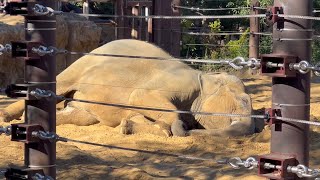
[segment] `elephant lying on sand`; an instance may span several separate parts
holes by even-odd
[[[84,56],[77,61],[57,76],[57,94],[62,96],[80,99],[120,104],[127,104],[146,107],[153,107],[167,109],[206,112],[251,114],[252,109],[250,96],[245,93],[245,89],[241,80],[234,76],[225,74],[206,74],[194,69],[183,63],[178,61],[155,60],[94,56]],[[65,124],[88,125],[99,123],[112,127],[118,127],[121,133],[128,134],[141,132],[151,128],[151,133],[167,135],[184,136],[191,134],[203,134],[232,136],[252,134],[255,128],[254,120],[250,118],[237,118],[179,114],[175,113],[140,110],[134,110],[76,102],[64,102],[64,106],[57,111],[57,124]],[[169,54],[152,44],[136,40],[117,40],[96,49],[93,53],[124,54],[138,56],[172,58]],[[24,109],[24,101],[18,101],[0,112],[1,120],[8,121],[19,118],[22,114]]]

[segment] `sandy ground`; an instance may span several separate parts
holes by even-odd
[[[62,125],[57,127],[57,131],[60,136],[93,143],[97,145],[90,145],[74,143],[57,142],[57,169],[58,179],[217,179],[221,180],[236,179],[263,179],[256,176],[257,170],[236,170],[224,165],[218,165],[215,161],[221,158],[238,156],[242,158],[269,153],[269,143],[270,133],[267,127],[262,133],[240,138],[194,137],[186,137],[182,138],[174,137],[167,138],[148,134],[124,135],[119,134],[117,130],[105,126],[97,125],[82,127],[71,125]],[[257,76],[258,77],[243,79],[252,98],[254,109],[259,111],[264,107],[269,107],[271,94],[270,83],[270,79]],[[0,149],[0,170],[12,165],[23,165],[23,144],[10,141],[10,138],[2,135],[0,139],[1,144]],[[313,127],[311,135],[311,146],[310,159],[312,167],[316,168],[320,168],[320,128]],[[320,81],[312,83],[312,99],[311,112],[313,120],[320,119]],[[3,107],[13,101],[4,97],[0,97],[0,106]],[[1,123],[3,126],[8,124]],[[201,159],[192,159],[196,157]]]

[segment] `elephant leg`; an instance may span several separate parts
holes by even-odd
[[[99,120],[95,119],[97,118],[89,112],[83,109],[79,108],[75,108],[71,106],[67,106],[67,107],[60,111],[57,111],[57,125],[66,124],[72,124],[80,126],[86,126],[95,124],[99,123]]]
[[[2,110],[0,110],[0,121],[9,122],[15,119],[19,119],[22,115],[24,111],[25,104],[24,100],[20,100],[7,106],[7,107]]]
[[[133,116],[128,119],[123,119],[118,127],[120,131],[120,133],[125,134],[135,134],[148,133],[163,136],[168,136],[166,137],[172,136],[171,129],[170,131],[170,126],[163,122],[153,122],[144,116],[142,115],[135,115],[137,116]]]
[[[164,109],[173,110],[177,110],[177,108],[171,101],[172,97],[170,98],[169,99],[168,95],[158,91],[154,91],[142,90],[140,89],[135,91],[131,94],[129,104],[134,105],[145,107],[150,107]],[[160,129],[164,129],[168,136],[174,135],[183,136],[184,132],[182,132],[183,130],[184,125],[183,121],[179,120],[180,119],[179,114],[170,112],[149,111],[143,110],[139,110],[139,112],[150,119],[152,119],[154,123],[154,125]]]

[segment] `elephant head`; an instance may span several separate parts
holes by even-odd
[[[251,114],[252,112],[251,99],[249,95],[245,93],[245,89],[244,85],[240,79],[234,76],[223,73],[222,74],[207,74],[199,75],[200,93],[199,97],[195,101],[192,107],[193,111],[204,112],[220,113],[235,114]],[[207,130],[206,132],[210,134],[222,134],[232,136],[250,134],[254,133],[255,128],[254,119],[247,117],[233,117],[215,116],[195,115],[195,119],[198,124],[198,128]]]

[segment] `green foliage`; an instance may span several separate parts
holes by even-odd
[[[239,39],[240,40],[232,40],[227,43],[227,47],[228,57],[233,58],[238,57],[236,56],[248,57],[249,49],[248,44],[249,46],[249,29],[247,29],[244,34],[241,35]]]
[[[312,59],[313,63],[320,62],[320,41],[319,39],[315,39],[317,40],[313,41],[312,46]],[[315,21],[314,20],[313,27],[315,30],[314,34],[320,34],[320,23],[319,21]],[[313,5],[315,9],[319,9],[320,7],[320,0],[314,0],[313,3],[314,3]],[[315,16],[319,16],[319,13],[316,13]]]
[[[261,36],[260,39],[259,50],[259,54],[268,54],[272,53],[272,36]]]

